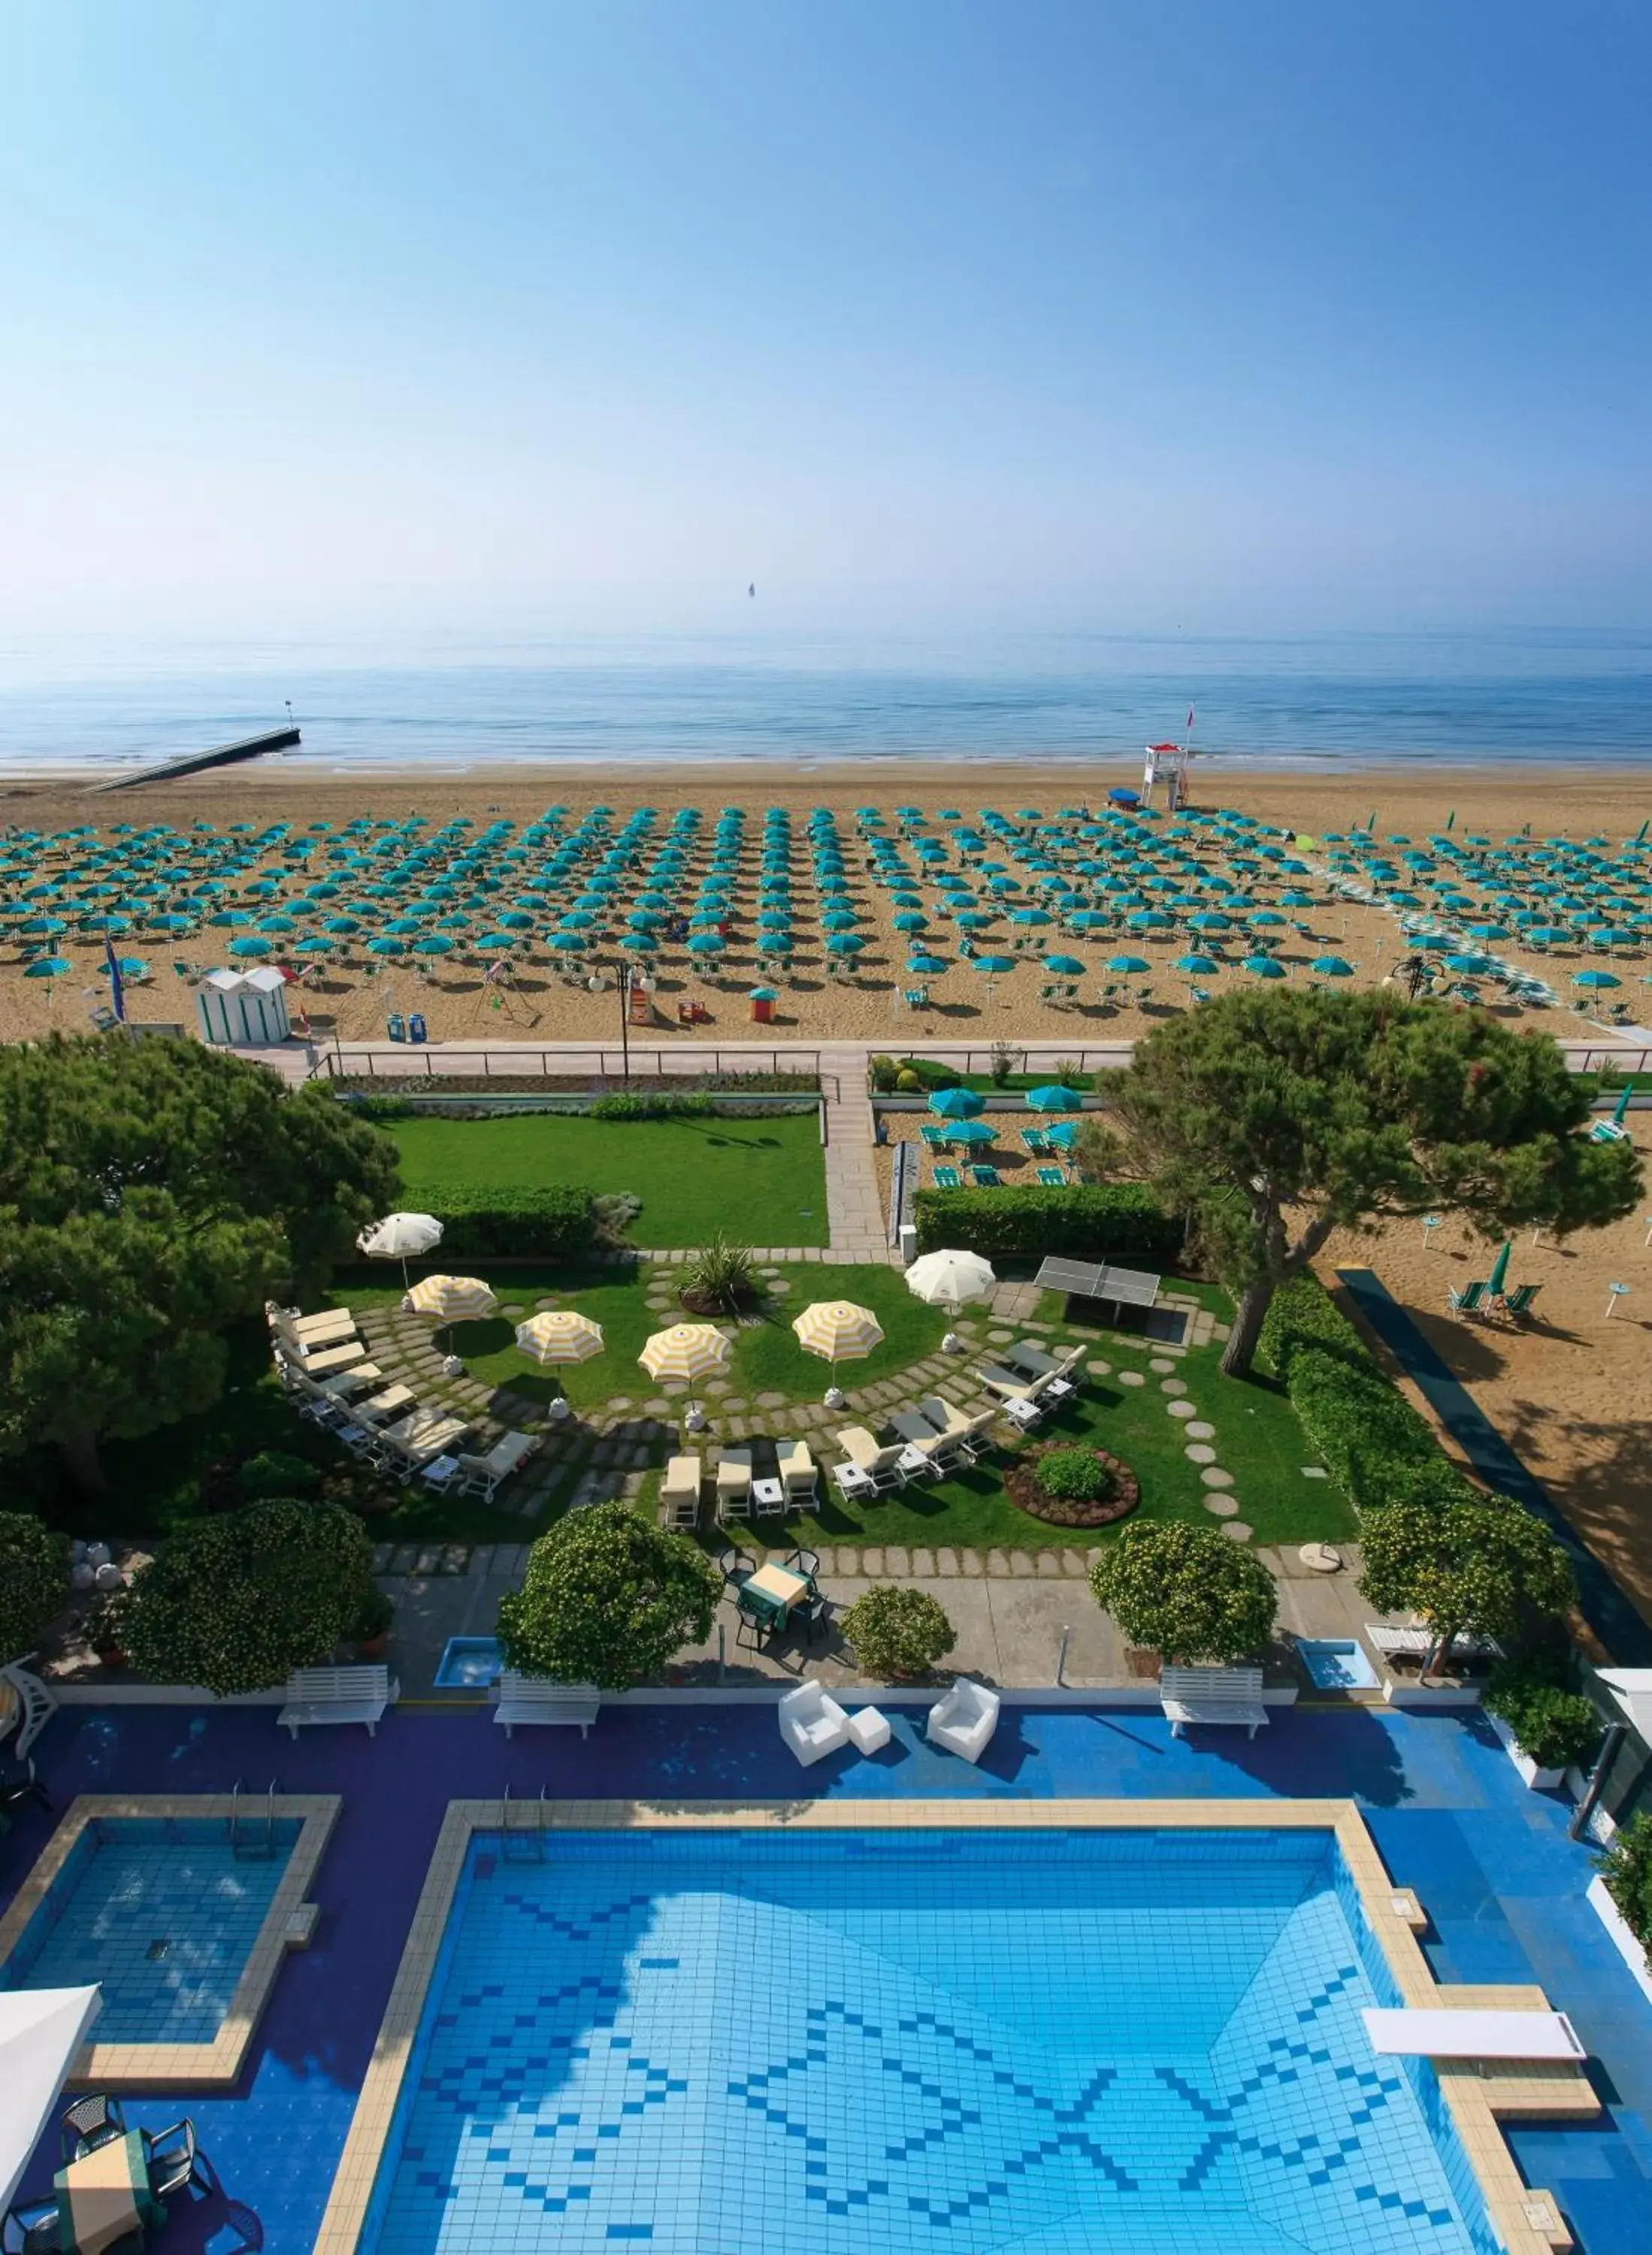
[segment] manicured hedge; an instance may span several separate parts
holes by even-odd
[[[1183,1248],[1182,1222],[1162,1210],[1147,1190],[1137,1184],[1070,1184],[1058,1188],[1002,1187],[996,1190],[919,1190],[914,1205],[919,1253],[946,1247],[971,1250],[988,1259],[1037,1259],[1057,1254],[1162,1270],[1176,1262]]]
[[[1315,1275],[1302,1273],[1276,1292],[1262,1325],[1261,1345],[1280,1375],[1304,1430],[1350,1498],[1360,1507],[1398,1501],[1438,1503],[1475,1499],[1480,1493],[1442,1453],[1432,1426],[1385,1377],[1353,1324],[1341,1313]]]
[[[455,1258],[500,1255],[559,1261],[577,1259],[590,1250],[596,1234],[590,1193],[582,1189],[559,1184],[454,1186],[409,1190],[410,1205],[434,1214],[445,1225],[440,1251],[444,1263],[450,1266]]]

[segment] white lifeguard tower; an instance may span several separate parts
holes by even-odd
[[[1166,811],[1174,813],[1181,810],[1188,801],[1188,766],[1196,755],[1191,742],[1165,741],[1146,747],[1141,802],[1149,808],[1154,804],[1156,790],[1162,783],[1164,786]]]

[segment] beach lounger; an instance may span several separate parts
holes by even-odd
[[[1542,1287],[1536,1283],[1523,1283],[1504,1296],[1502,1309],[1505,1315],[1519,1319],[1529,1312],[1536,1296]]]
[[[411,1409],[415,1405],[417,1397],[411,1388],[401,1383],[394,1383],[376,1394],[352,1404],[350,1414],[355,1418],[370,1423],[396,1418]]]
[[[365,1360],[367,1350],[357,1338],[346,1344],[309,1352],[295,1352],[289,1343],[283,1342],[283,1350],[299,1369],[313,1378],[320,1378]]]
[[[490,1500],[499,1486],[516,1473],[542,1444],[539,1437],[514,1430],[508,1432],[484,1455],[461,1453],[458,1459],[459,1469],[454,1485],[457,1493],[481,1495],[484,1501]]]
[[[1375,1650],[1388,1657],[1401,1656],[1424,1660],[1438,1642],[1435,1633],[1425,1626],[1365,1622],[1361,1633]],[[1448,1660],[1467,1658],[1496,1660],[1504,1657],[1502,1647],[1494,1638],[1460,1632],[1452,1640],[1444,1657]]]
[[[752,1451],[744,1448],[723,1448],[716,1469],[716,1507],[719,1518],[738,1514],[749,1500],[752,1481]]]
[[[1065,1186],[1067,1177],[1062,1167],[1052,1164],[1044,1164],[1036,1169],[1036,1181],[1041,1186],[1053,1188]]]
[[[840,1430],[834,1437],[845,1454],[845,1462],[833,1469],[843,1495],[886,1493],[902,1484],[903,1476],[896,1467],[908,1445],[903,1440],[888,1445],[881,1444],[873,1434],[861,1426]]]
[[[295,1310],[285,1310],[270,1302],[266,1305],[266,1318],[270,1328],[306,1347],[335,1345],[355,1335],[355,1316],[347,1309],[302,1316]]]
[[[1452,1313],[1460,1316],[1480,1313],[1487,1290],[1488,1280],[1477,1280],[1467,1284],[1460,1292],[1448,1289],[1448,1302]]]
[[[1030,1156],[1040,1156],[1049,1150],[1048,1130],[1042,1128],[1024,1128],[1020,1133],[1020,1139],[1024,1149]]]
[[[949,1164],[935,1164],[932,1169],[932,1180],[934,1188],[947,1190],[957,1190],[962,1188],[962,1179],[958,1167]]]
[[[1002,1187],[1002,1178],[995,1167],[988,1163],[972,1164],[968,1170],[974,1187],[984,1189],[994,1189]]]
[[[669,1528],[692,1530],[698,1526],[703,1467],[701,1458],[695,1453],[675,1454],[669,1459],[661,1486],[660,1499],[664,1522]]]
[[[819,1469],[805,1443],[784,1439],[777,1444],[777,1475],[784,1484],[787,1508],[799,1505],[811,1509],[819,1508]]]
[[[925,1470],[931,1472],[944,1470],[960,1453],[959,1441],[952,1433],[940,1431],[917,1408],[896,1413],[889,1420],[890,1428],[910,1444],[923,1460]],[[920,1476],[914,1468],[910,1477]]]
[[[417,1470],[446,1451],[450,1444],[463,1438],[471,1430],[467,1422],[454,1416],[421,1409],[396,1425],[383,1430],[380,1437],[383,1444],[402,1464]]]
[[[920,1138],[931,1153],[945,1152],[950,1149],[951,1139],[945,1128],[931,1122],[921,1123],[919,1129]]]

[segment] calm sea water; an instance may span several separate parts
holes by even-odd
[[[281,723],[290,699],[304,742],[286,761],[312,768],[445,767],[552,761],[605,765],[654,761],[851,762],[860,758],[1135,759],[1145,741],[1180,734],[1192,703],[1199,744],[1254,765],[1327,765],[1424,762],[1643,762],[1652,758],[1652,635],[1508,632],[1452,636],[1379,636],[1262,641],[1023,635],[930,641],[792,636],[606,637],[423,643],[417,651],[341,643],[164,648],[0,647],[0,775],[114,769],[200,749]]]

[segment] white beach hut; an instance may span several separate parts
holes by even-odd
[[[245,972],[227,968],[211,971],[196,988],[197,1017],[201,1037],[210,1044],[235,1046],[263,1046],[285,1041],[290,1035],[284,973],[271,966],[262,966]]]

